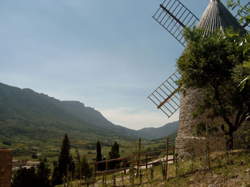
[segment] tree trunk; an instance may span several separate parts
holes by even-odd
[[[234,143],[233,132],[231,132],[227,135],[226,142],[227,150],[232,150],[234,145]]]

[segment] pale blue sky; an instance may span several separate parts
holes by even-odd
[[[154,21],[151,17],[160,4],[161,0],[0,0],[0,82],[23,88],[30,88],[36,91],[41,92],[62,100],[79,100],[88,106],[92,106],[103,113],[108,119],[117,124],[135,129],[152,126],[157,127],[178,119],[178,114],[170,119],[156,109],[145,97],[175,70],[175,62],[183,49],[173,38]],[[199,18],[208,3],[208,0],[182,0]]]

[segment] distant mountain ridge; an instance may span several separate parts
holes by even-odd
[[[114,124],[106,119],[100,112],[77,101],[61,101],[52,97],[50,97],[44,94],[40,94],[30,89],[22,89],[10,86],[0,83],[0,139],[28,138],[34,140],[48,140],[60,137],[66,132],[70,134],[73,138],[90,139],[90,140],[97,139],[101,137],[117,137],[130,138],[134,139],[140,137],[150,139],[156,139],[172,134],[177,128],[178,122],[158,128],[149,128],[136,131]]]
[[[140,130],[137,131],[138,135],[141,137],[143,137],[149,139],[154,139],[161,138],[172,135],[173,134],[177,132],[178,126],[179,123],[177,122],[171,122],[173,123],[169,123],[161,127],[157,128],[144,128]]]

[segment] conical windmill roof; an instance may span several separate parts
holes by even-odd
[[[231,28],[236,31],[241,32],[245,32],[244,28],[241,26],[237,20],[230,12],[220,1],[221,0],[210,0],[210,2],[208,6],[202,16],[199,23],[198,23],[197,27],[203,29],[205,33],[203,34],[207,35],[219,29],[223,31],[228,28]]]

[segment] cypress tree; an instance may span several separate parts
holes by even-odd
[[[97,141],[96,146],[96,161],[99,162],[97,161],[102,161],[103,159],[102,154],[101,145],[99,141]],[[104,170],[105,164],[104,163],[100,163],[98,164],[97,165],[97,170],[102,171]]]
[[[116,141],[111,148],[111,152],[110,150],[109,155],[110,159],[115,159],[120,157],[119,150],[119,145]],[[109,169],[114,169],[118,167],[119,167],[119,165],[120,161],[113,161],[109,163]]]
[[[55,161],[53,164],[54,168],[52,176],[52,186],[55,186],[61,183],[62,183],[62,176],[60,174],[58,166],[58,162]]]
[[[48,187],[52,186],[50,184],[49,176],[50,178],[50,170],[48,166],[47,161],[45,158],[44,160],[42,160],[38,166],[37,171],[37,175],[38,183],[37,187]]]
[[[101,149],[101,145],[99,141],[97,141],[96,148],[96,161],[102,161],[102,156]]]
[[[59,171],[60,172],[62,176],[67,176],[67,173],[70,162],[70,144],[67,134],[65,134],[62,145],[58,163]]]
[[[110,159],[115,159],[120,157],[119,150],[119,145],[116,141],[111,148],[111,152],[109,153]]]
[[[52,180],[54,185],[61,184],[63,183],[63,178],[69,176],[67,175],[72,174],[74,173],[75,165],[73,161],[73,159],[71,155],[70,154],[70,142],[68,137],[66,133],[65,135],[62,144],[61,151],[59,156],[58,163],[57,165],[54,165],[54,169],[53,176]]]

